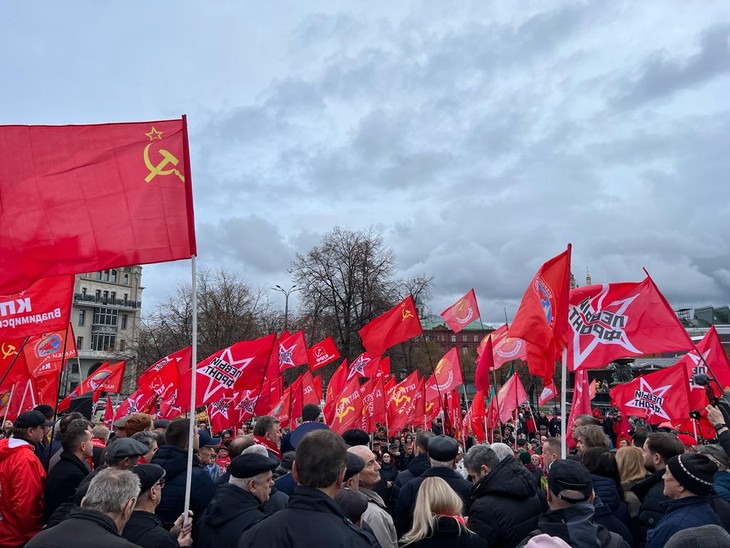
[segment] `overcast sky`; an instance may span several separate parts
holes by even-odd
[[[437,313],[474,286],[485,321],[499,322],[505,306],[510,317],[537,266],[573,242],[573,271],[581,283],[587,267],[595,282],[641,280],[645,266],[673,305],[730,304],[730,2],[618,2],[406,2],[204,2],[196,1],[114,2],[3,2],[0,13],[0,124],[56,124],[165,119],[188,114],[200,266],[234,268],[255,285],[291,284],[287,269],[296,252],[306,252],[337,224],[358,230],[375,224],[395,253],[400,277],[423,273],[434,276],[432,311]],[[174,281],[189,278],[189,261],[144,268],[146,312],[167,296]]]

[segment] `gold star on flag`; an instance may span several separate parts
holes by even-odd
[[[157,140],[162,140],[162,138],[163,132],[161,132],[157,130],[153,126],[150,132],[146,133],[145,135],[149,137],[150,141]]]

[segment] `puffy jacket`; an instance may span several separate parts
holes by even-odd
[[[73,500],[76,490],[84,479],[91,471],[86,462],[80,459],[72,453],[64,450],[61,454],[58,464],[51,469],[48,473],[44,491],[44,508],[43,519],[45,524],[55,510],[62,504]]]
[[[379,546],[375,538],[356,526],[346,517],[338,504],[331,498],[319,490],[301,485],[297,485],[287,508],[274,514],[248,529],[241,538],[238,544],[239,548],[266,546],[281,548],[374,548]]]
[[[469,511],[468,527],[486,540],[490,546],[514,547],[531,531],[537,528],[539,515],[548,509],[546,500],[529,471],[516,459],[509,457],[501,461],[490,473],[479,480],[472,489],[473,502]]]
[[[168,529],[182,513],[184,509],[187,462],[187,451],[171,445],[162,445],[153,458],[151,463],[160,465],[166,472],[166,482],[159,505],[156,510],[156,514],[162,519]],[[198,457],[194,455],[193,461],[190,508],[196,521],[202,515],[213,496],[215,491],[215,485],[210,477],[199,465]]]
[[[235,485],[225,484],[217,487],[213,498],[198,522],[195,532],[195,548],[218,548],[226,546],[236,546],[244,531],[265,517],[261,503],[255,496]]]
[[[34,446],[27,442],[16,438],[0,439],[0,546],[6,547],[21,546],[42,529],[43,493],[46,473],[34,450]]]
[[[725,501],[730,502],[730,471],[721,471],[717,473],[716,478],[714,485],[715,492]]]
[[[664,504],[670,500],[663,494],[664,484],[662,477],[664,473],[664,469],[656,471],[645,479],[633,486],[632,490],[638,497],[641,502],[638,516],[632,525],[636,546],[644,546],[646,541],[648,531],[656,526],[663,516],[666,510]]]
[[[634,541],[630,527],[626,525],[616,516],[608,505],[603,504],[599,496],[595,495],[593,503],[595,514],[594,512],[593,522],[604,527],[610,531],[619,535],[623,538],[626,543],[630,546],[634,546]]]
[[[415,456],[408,465],[406,470],[401,471],[396,478],[391,493],[390,507],[394,510],[397,508],[399,495],[403,486],[419,476],[431,467],[430,460],[426,454],[420,454]]]
[[[712,524],[723,526],[711,505],[708,497],[691,496],[665,503],[666,512],[655,528],[649,531],[647,537],[647,548],[662,548],[671,537],[680,530]]]
[[[67,519],[52,528],[48,528],[38,534],[27,544],[25,548],[66,548],[70,547],[79,548],[139,548],[139,546],[130,542],[119,535],[114,521],[108,516],[100,512],[81,508],[73,511]]]
[[[631,524],[628,504],[622,498],[614,480],[606,477],[601,476],[591,473],[591,477],[595,493],[605,505],[609,507],[615,516],[628,528]]]

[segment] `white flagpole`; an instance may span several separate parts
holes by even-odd
[[[562,354],[561,375],[561,458],[563,459],[567,458],[567,448],[566,427],[567,423],[566,416],[566,412],[567,372],[567,345],[563,350]]]
[[[191,258],[192,294],[192,325],[191,390],[190,413],[190,426],[188,442],[187,468],[186,477],[184,513],[184,523],[188,523],[188,513],[190,506],[194,445],[196,422],[195,412],[196,404],[196,374],[197,352],[197,291],[196,268],[196,257],[194,254]]]

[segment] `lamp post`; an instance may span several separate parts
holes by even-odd
[[[288,305],[289,297],[291,293],[298,290],[296,284],[291,286],[288,290],[285,289],[278,284],[276,284],[272,289],[279,292],[283,293],[285,296],[285,307],[284,330],[287,331],[288,329]]]

